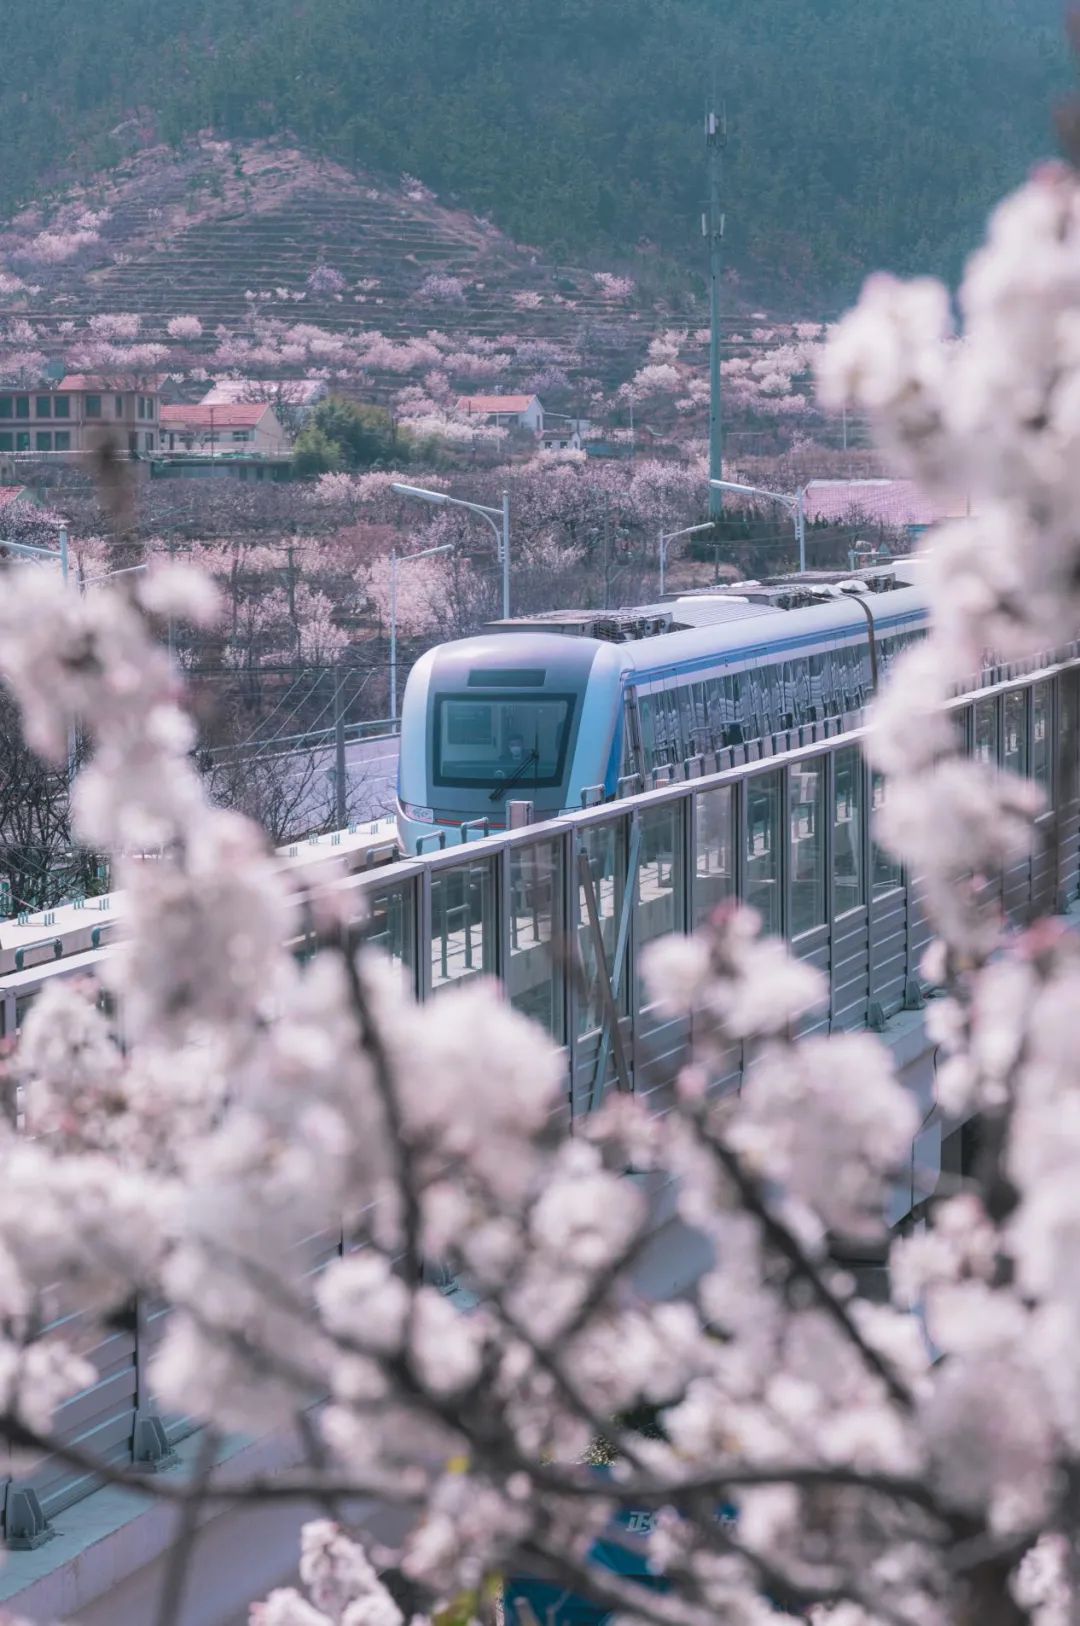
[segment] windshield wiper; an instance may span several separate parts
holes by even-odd
[[[508,779],[504,780],[490,792],[489,799],[493,802],[501,800],[508,789],[516,783],[533,763],[539,761],[538,751],[534,748],[523,760]]]

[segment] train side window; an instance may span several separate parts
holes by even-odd
[[[1009,690],[1004,694],[1003,719],[1003,764],[1006,770],[1020,776],[1026,776],[1028,763],[1027,691],[1021,688]]]
[[[695,728],[694,723],[693,697],[690,685],[681,685],[674,692],[677,716],[679,749],[677,754],[683,760],[695,751],[694,737]]]
[[[730,738],[729,743],[740,743],[747,737],[748,724],[745,674],[730,674],[723,679],[728,696],[728,727]]]
[[[781,884],[781,776],[778,771],[770,771],[750,780],[747,785],[747,817],[745,843],[746,877],[746,903],[759,913],[764,933],[779,934],[782,929]]]
[[[782,726],[789,727],[796,721],[796,689],[793,662],[785,662],[781,670],[781,694],[780,709]]]
[[[782,669],[774,664],[763,668],[761,676],[763,721],[765,732],[775,732],[783,726]]]
[[[629,710],[629,704],[624,709],[622,717],[622,746],[620,774],[625,777],[638,771],[638,765],[634,758],[633,739],[630,723]]]
[[[858,747],[848,747],[836,753],[834,761],[833,840],[833,883],[834,913],[837,917],[852,909],[862,906],[864,901],[862,850],[863,766]]]
[[[811,655],[808,662],[809,674],[809,698],[811,713],[815,720],[822,720],[828,711],[825,691],[825,658],[821,655]]]
[[[789,830],[791,869],[791,937],[796,937],[823,924],[826,917],[825,894],[825,828],[824,809],[825,761],[822,757],[789,769]]]
[[[650,769],[656,765],[655,704],[653,695],[638,695],[638,705],[643,755],[646,769]]]

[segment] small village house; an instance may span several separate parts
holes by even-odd
[[[238,378],[219,380],[202,396],[200,404],[211,405],[266,402],[274,407],[287,409],[290,421],[302,424],[310,415],[316,405],[328,395],[328,386],[325,380],[317,378],[264,380]]]
[[[287,456],[290,450],[290,440],[273,407],[267,402],[247,402],[221,403],[204,402],[164,406],[161,410],[162,449],[167,452],[219,456],[237,453],[271,457]]]
[[[522,429],[538,436],[542,434],[545,426],[543,405],[535,394],[501,395],[485,395],[461,395],[457,401],[458,410],[469,416],[475,416],[482,422],[500,427]]]

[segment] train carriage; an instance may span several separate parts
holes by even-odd
[[[613,616],[556,614],[436,647],[416,662],[405,690],[399,763],[398,828],[405,852],[505,827],[513,802],[528,802],[534,819],[556,816],[588,799],[612,798],[629,778],[640,788],[690,758],[806,723],[857,712],[870,697],[875,671],[887,666],[901,648],[926,630],[928,614],[924,592],[890,580],[890,590],[843,593],[795,608],[782,608],[783,596],[703,595]],[[607,635],[566,635],[581,626],[599,629]]]

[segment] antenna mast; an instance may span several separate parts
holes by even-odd
[[[702,228],[708,244],[710,311],[710,406],[709,467],[710,479],[722,479],[722,432],[720,346],[722,248],[725,216],[721,209],[722,157],[727,141],[727,120],[725,110],[719,114],[710,111],[706,116],[706,150],[709,179],[709,214],[702,216]],[[722,491],[710,485],[709,517],[716,518],[722,514]]]

